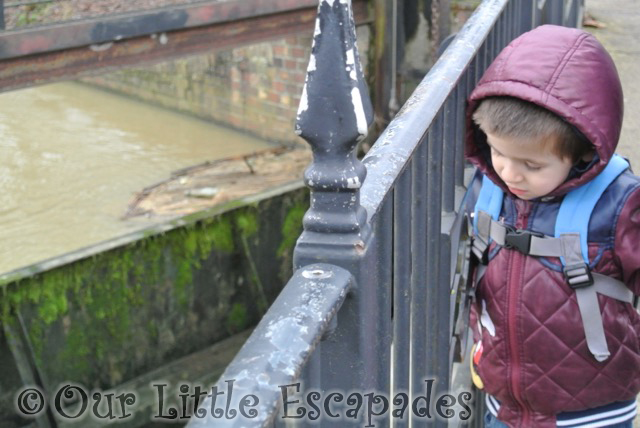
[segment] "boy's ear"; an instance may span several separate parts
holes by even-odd
[[[593,159],[595,155],[595,150],[590,150],[581,157],[581,160],[587,163],[591,162]]]

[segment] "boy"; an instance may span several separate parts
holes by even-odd
[[[630,301],[640,293],[640,180],[631,173],[622,159],[613,156],[622,125],[622,91],[615,66],[609,55],[594,37],[581,30],[545,25],[518,37],[498,55],[468,99],[466,157],[499,189],[498,215],[473,238],[481,266],[476,271],[476,298],[472,312],[474,377],[487,394],[486,426],[535,427],[571,427],[630,426],[636,413],[635,397],[640,390],[640,316]],[[575,190],[584,188],[621,161],[623,166],[597,200],[590,217],[584,249],[588,263],[570,264],[568,258],[575,253],[569,244],[578,234],[566,234],[554,239],[562,201]],[[601,294],[600,284],[614,278],[618,297]],[[578,259],[581,263],[580,242],[576,238]],[[475,222],[480,222],[477,206]]]

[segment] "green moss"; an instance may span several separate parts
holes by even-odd
[[[187,228],[180,231],[178,239],[173,239],[171,243],[172,254],[176,267],[176,276],[174,284],[174,290],[177,301],[182,308],[187,307],[189,302],[188,289],[193,281],[193,269],[199,267],[200,263],[197,257],[198,253],[198,243],[197,236],[193,228]]]
[[[243,330],[248,327],[248,315],[246,307],[239,303],[235,303],[232,307],[227,318],[226,323],[226,328],[229,333],[236,333]]]
[[[235,245],[232,224],[229,216],[238,215],[233,212],[212,221],[203,221],[177,230],[171,233],[170,246],[176,269],[176,276],[174,284],[175,297],[179,305],[184,309],[188,308],[192,297],[193,282],[193,272],[201,267],[202,262],[208,258],[214,250],[219,252],[230,253],[234,251]]]
[[[38,315],[33,323],[42,323],[43,327],[52,324],[68,313],[70,305],[90,313],[89,317],[106,322],[108,331],[116,332],[128,329],[129,313],[132,307],[143,305],[142,284],[157,283],[166,273],[162,267],[166,261],[164,252],[169,250],[176,267],[174,286],[182,292],[192,281],[192,271],[200,266],[200,261],[209,256],[213,248],[227,252],[234,250],[231,222],[225,219],[204,226],[194,225],[154,237],[149,237],[128,246],[104,253],[97,257],[92,257],[31,277],[11,282],[13,278],[6,279],[2,285],[2,322],[8,321],[16,309],[27,303],[34,304]]]
[[[90,371],[91,345],[90,341],[93,335],[85,326],[75,323],[72,326],[67,335],[67,344],[59,355],[56,356],[56,366],[60,365],[64,365],[66,371],[73,372],[75,379],[81,379],[86,378],[91,375]]]
[[[231,223],[227,218],[222,218],[207,227],[202,237],[202,244],[209,245],[219,251],[230,253],[234,251],[234,240]]]
[[[182,318],[192,309],[197,297],[194,293],[194,276],[212,254],[241,252],[248,262],[247,276],[252,296],[260,313],[267,309],[267,301],[251,251],[254,251],[260,225],[257,207],[251,206],[194,221],[165,233],[152,235],[148,232],[141,233],[139,241],[28,277],[6,277],[0,285],[0,322],[18,325],[16,313],[22,314],[37,364],[53,381],[65,379],[82,382],[89,386],[104,385],[117,378],[118,367],[136,366],[127,361],[137,347],[158,342],[163,327],[150,315],[141,316],[138,312],[146,311],[150,305],[176,305],[168,310],[180,309]],[[294,244],[306,206],[299,202],[288,213],[282,231],[285,239],[277,253],[283,252]],[[229,308],[222,328],[232,333],[247,328],[254,317],[245,304],[235,303]],[[176,302],[154,301],[157,292],[162,300],[165,288]]]
[[[91,257],[3,286],[3,292],[6,298],[2,300],[2,323],[13,323],[16,311],[23,313],[35,358],[39,365],[46,364],[62,376],[68,373],[83,376],[90,369],[86,359],[94,361],[96,366],[102,367],[109,349],[117,349],[132,338],[131,313],[143,303],[141,282],[152,279],[150,274],[158,269],[145,269],[144,265],[155,266],[158,260],[149,260],[144,257],[157,257],[158,252],[151,249],[159,242],[148,240],[102,254],[98,257]],[[64,336],[60,338],[64,343],[52,343],[48,333],[52,324],[67,316]],[[45,350],[50,351],[51,346],[61,350],[53,355],[45,354]]]
[[[48,9],[50,5],[44,4],[28,5],[21,7],[16,19],[15,26],[19,27],[41,22],[41,18],[47,14]]]
[[[282,240],[277,252],[278,257],[282,257],[294,247],[303,229],[302,226],[302,221],[308,207],[309,206],[298,201],[288,212],[283,223],[282,230]]]
[[[246,237],[252,236],[257,232],[258,228],[258,221],[256,212],[247,210],[239,214],[236,218],[236,223],[241,233]]]
[[[257,233],[258,229],[258,220],[256,212],[248,209],[239,213],[236,217],[236,224],[240,232],[240,237],[243,251],[250,268],[248,273],[254,299],[255,297],[257,309],[261,315],[268,309],[268,303],[262,282],[259,276],[257,267],[254,260],[249,243],[249,238]]]

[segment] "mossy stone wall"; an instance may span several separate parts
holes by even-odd
[[[303,187],[212,216],[197,214],[198,220],[187,220],[185,225],[160,234],[149,234],[120,247],[21,279],[8,279],[1,286],[2,332],[0,348],[0,427],[17,426],[13,401],[23,382],[17,374],[16,358],[21,359],[16,343],[26,350],[41,377],[45,391],[54,392],[60,384],[71,382],[81,384],[88,390],[110,388],[219,341],[256,324],[291,276],[293,247],[301,231],[302,217],[308,206],[308,193]]]

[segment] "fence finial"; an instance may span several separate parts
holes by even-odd
[[[359,201],[359,190],[366,175],[366,169],[356,156],[355,149],[358,142],[365,137],[373,118],[373,112],[357,49],[355,30],[350,0],[320,0],[312,49],[306,80],[297,117],[296,132],[312,146],[314,160],[305,173],[305,182],[312,192],[311,206],[304,219],[305,231],[336,233],[358,232],[366,220],[366,214]]]

